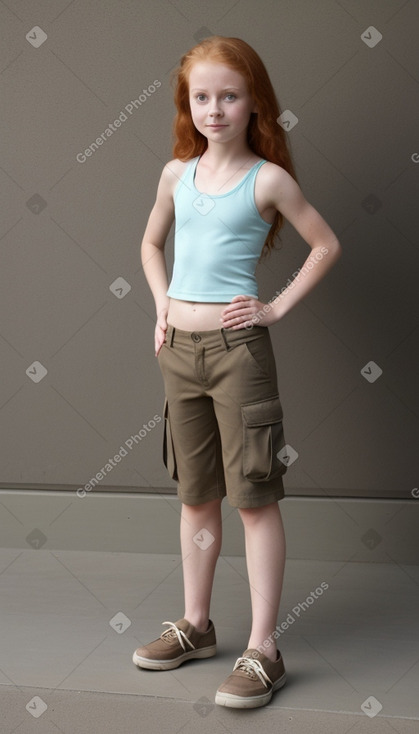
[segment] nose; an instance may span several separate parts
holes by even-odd
[[[218,100],[214,98],[211,102],[209,115],[211,116],[209,117],[217,117],[222,115],[223,114]]]

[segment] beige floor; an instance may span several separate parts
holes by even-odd
[[[394,564],[288,560],[279,622],[289,621],[278,642],[288,670],[288,683],[266,708],[253,711],[234,711],[214,705],[214,691],[231,670],[234,661],[246,646],[250,609],[244,558],[220,556],[217,568],[211,615],[216,626],[219,652],[214,659],[190,662],[172,672],[139,671],[131,662],[132,650],[162,633],[161,621],[182,617],[182,579],[179,555],[0,549],[0,686],[1,734],[103,732],[192,733],[261,732],[341,734],[408,734],[419,731],[419,640],[417,614],[419,599],[419,567]],[[328,586],[322,595],[315,592],[322,583]]]

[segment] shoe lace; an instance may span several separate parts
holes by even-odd
[[[176,636],[183,650],[186,652],[185,642],[191,647],[189,648],[195,649],[195,647],[190,641],[187,637],[186,634],[173,623],[169,621],[166,621],[161,624],[165,625],[169,625],[169,629],[165,630],[162,634],[162,638],[170,639]]]
[[[260,661],[259,660],[246,657],[239,657],[235,663],[233,671],[237,670],[242,670],[253,679],[256,675],[266,688],[273,685],[273,684],[269,677],[266,673]]]

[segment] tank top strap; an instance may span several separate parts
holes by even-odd
[[[175,188],[174,197],[175,202],[181,188],[184,187],[190,191],[192,191],[194,187],[194,182],[196,167],[199,160],[199,155],[196,158],[189,160]]]
[[[234,193],[238,196],[243,195],[246,199],[246,200],[250,207],[254,203],[254,194],[256,177],[258,172],[262,166],[266,161],[264,158],[251,168],[246,175],[238,185]]]

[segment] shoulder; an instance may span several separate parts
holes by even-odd
[[[179,159],[173,159],[166,163],[163,171],[168,177],[172,176],[177,177],[181,175],[190,163],[192,159],[191,160],[183,161]]]
[[[280,166],[271,162],[267,161],[261,167],[259,173],[259,179],[268,185],[272,185],[279,186],[277,185],[285,186],[295,181],[291,175],[286,170]]]
[[[173,194],[177,184],[181,178],[189,164],[191,163],[191,160],[185,161],[178,159],[173,159],[165,164],[161,176],[160,185],[169,190],[171,194]]]
[[[259,169],[257,182],[258,190],[261,196],[265,198],[267,202],[271,203],[276,206],[281,199],[284,198],[299,196],[302,194],[299,186],[295,180],[285,169],[278,165],[268,161]]]

